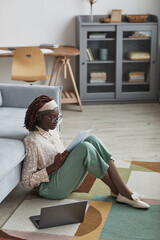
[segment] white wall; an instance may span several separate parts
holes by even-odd
[[[36,46],[42,43],[58,43],[62,45],[75,45],[76,21],[76,15],[82,15],[89,14],[90,10],[88,2],[80,0],[0,0],[0,47],[17,46]],[[160,16],[160,0],[111,0],[113,1],[105,0],[98,0],[96,4],[93,7],[93,13],[101,15],[110,14],[112,9],[122,9],[122,14],[143,14],[148,13]],[[4,58],[0,57],[0,82],[7,83],[11,83],[11,74],[12,58]],[[46,57],[47,71],[50,74],[54,58],[52,57]],[[72,59],[73,70],[75,68],[74,59]]]

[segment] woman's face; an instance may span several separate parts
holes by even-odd
[[[38,116],[37,120],[37,124],[38,126],[46,131],[49,131],[51,128],[52,130],[56,128],[58,121],[59,111],[58,113],[58,108],[55,108],[55,109],[47,113],[48,114]]]

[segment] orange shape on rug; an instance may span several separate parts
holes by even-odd
[[[83,223],[81,223],[75,235],[79,237],[77,237],[72,239],[79,240],[87,240],[91,239],[94,240],[98,240],[102,230],[106,221],[106,219],[109,213],[113,203],[112,202],[96,201],[91,201],[90,206],[91,207],[87,215],[87,212]],[[89,233],[87,233],[89,230],[87,226],[85,228],[84,224],[89,226],[92,222],[95,229],[93,231],[93,226]],[[92,220],[97,217],[98,221],[99,224],[95,225],[95,221],[97,220]],[[77,235],[81,233],[81,237]],[[96,216],[93,216],[95,212]],[[100,213],[97,213],[98,212]],[[83,234],[83,237],[82,235]]]
[[[142,167],[149,169],[154,172],[159,172],[160,174],[160,163],[158,162],[145,162],[133,161],[132,164],[135,164]]]

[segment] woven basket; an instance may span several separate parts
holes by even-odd
[[[148,18],[149,14],[145,14],[147,15],[125,15],[128,22],[135,22],[133,23],[138,22],[146,22],[147,18]]]

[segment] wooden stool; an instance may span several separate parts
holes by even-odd
[[[54,84],[54,86],[56,86],[58,82],[61,70],[62,70],[62,64],[64,67],[64,79],[68,78],[67,77],[67,73],[68,71],[70,81],[73,86],[75,93],[75,94],[71,91],[62,90],[61,103],[63,104],[74,103],[78,103],[80,107],[80,110],[83,111],[81,101],[79,95],[74,77],[71,66],[70,61],[70,57],[79,55],[80,53],[79,49],[76,48],[71,46],[63,46],[56,49],[54,49],[54,54],[53,54],[56,58],[53,67],[49,83],[49,87],[52,83],[52,80],[55,72],[57,68],[57,72],[56,78]]]

